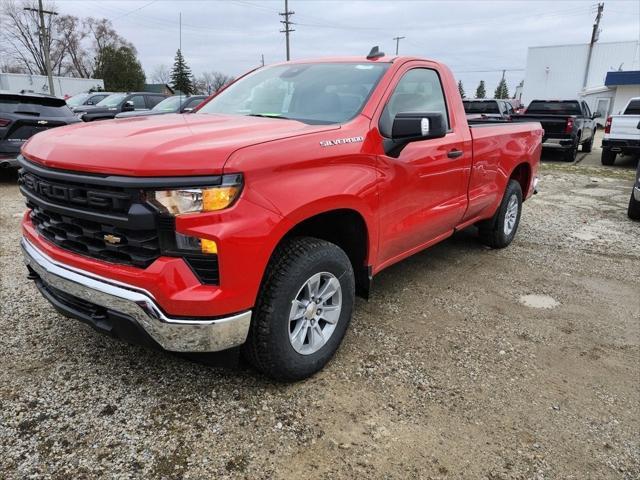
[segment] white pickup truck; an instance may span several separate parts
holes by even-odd
[[[606,121],[605,126],[604,137],[602,143],[601,163],[604,165],[613,165],[617,154],[636,154],[640,153],[640,97],[633,97],[629,102],[625,108],[622,115],[609,116]]]

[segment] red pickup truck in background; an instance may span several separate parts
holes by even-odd
[[[539,123],[468,124],[454,77],[446,66],[431,60],[373,55],[366,58],[342,58],[284,63],[252,71],[200,106],[196,113],[134,118],[63,127],[36,135],[22,148],[20,186],[29,207],[24,217],[22,246],[29,272],[42,294],[63,314],[87,322],[95,328],[120,338],[182,352],[209,352],[240,346],[245,357],[259,370],[276,379],[291,381],[304,378],[321,369],[336,351],[349,325],[356,293],[367,297],[372,277],[386,267],[440,241],[470,225],[478,225],[481,240],[495,249],[509,245],[517,231],[523,201],[535,191],[543,130]]]

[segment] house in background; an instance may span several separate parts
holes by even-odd
[[[588,62],[589,44],[562,45],[538,47],[530,47],[528,51],[522,100],[525,105],[534,99],[561,99],[584,98],[591,110],[600,112],[602,116],[597,120],[599,124],[603,125],[607,116],[623,108],[617,106],[630,96],[640,96],[639,84],[620,84],[621,78],[620,74],[632,74],[640,69],[640,41],[594,43],[590,62]]]
[[[159,93],[171,96],[175,94],[174,90],[167,84],[159,83],[154,84],[144,84],[144,92]]]

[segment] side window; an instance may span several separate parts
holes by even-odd
[[[143,109],[147,108],[144,100],[144,96],[140,95],[135,95],[130,98],[127,100],[133,102],[135,110]]]
[[[147,105],[150,109],[154,107],[159,103],[166,98],[166,97],[154,95],[149,95],[151,96],[147,96]]]
[[[507,115],[510,115],[514,113],[513,110],[512,106],[509,102],[505,102],[505,110]]]
[[[405,73],[397,85],[382,113],[379,125],[381,135],[390,138],[393,121],[397,113],[424,112],[435,112],[442,113],[449,124],[447,109],[441,82],[439,77],[435,70],[424,68],[416,68]]]
[[[91,97],[90,96],[90,100],[94,106],[96,104],[99,102],[105,98],[106,98],[106,95],[95,95]]]
[[[187,103],[184,108],[188,108],[195,109],[198,105],[204,101],[204,99],[200,98],[194,98],[196,99],[192,99],[188,102]]]
[[[589,108],[586,102],[583,102],[583,108],[585,117],[591,117],[591,113]]]

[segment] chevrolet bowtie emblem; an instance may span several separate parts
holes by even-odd
[[[114,235],[108,234],[103,236],[103,240],[108,243],[111,244],[117,244],[121,242],[121,237],[116,236]]]
[[[44,120],[39,120],[37,123],[41,125],[45,125],[48,124],[48,121]]]

